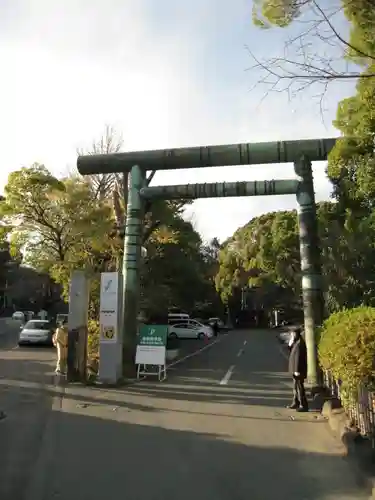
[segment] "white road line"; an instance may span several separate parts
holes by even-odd
[[[227,385],[232,375],[235,368],[235,365],[232,365],[228,370],[227,372],[223,378],[220,382],[220,385]]]
[[[243,354],[244,350],[242,347],[237,354],[237,357],[239,357]]]
[[[245,346],[247,343],[247,341],[245,340],[243,345]]]
[[[222,341],[222,338],[220,338],[216,340],[193,352],[167,365],[167,370],[171,367],[176,365],[182,362],[183,361],[201,353],[205,350]]]

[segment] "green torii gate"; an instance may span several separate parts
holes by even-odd
[[[160,198],[169,199],[189,199],[219,197],[296,194],[298,211],[305,333],[308,353],[308,370],[309,380],[313,387],[318,387],[322,384],[317,356],[316,331],[322,322],[324,306],[322,284],[320,254],[317,225],[315,200],[311,162],[325,160],[336,142],[335,138],[310,140],[235,144],[109,154],[80,156],[77,161],[78,170],[81,175],[119,173],[129,172],[129,190],[125,229],[123,268],[123,354],[127,359],[134,354],[138,312],[142,225],[145,200]],[[145,180],[147,171],[225,166],[282,163],[293,162],[296,175],[295,180],[278,180],[243,182],[233,182],[147,187]]]

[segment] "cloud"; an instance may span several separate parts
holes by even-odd
[[[103,2],[88,2],[85,9],[69,1],[63,6],[54,2],[31,2],[28,9],[14,19],[13,30],[8,29],[9,38],[0,51],[0,59],[7,72],[2,75],[1,116],[1,131],[7,138],[7,147],[2,156],[9,155],[6,163],[13,169],[33,161],[45,161],[50,168],[61,170],[66,164],[75,162],[75,147],[90,141],[101,132],[105,123],[112,123],[122,131],[129,148],[158,147],[167,142],[185,104],[184,97],[189,90],[195,93],[194,82],[189,79],[189,69],[177,52],[178,45],[153,36],[152,25],[140,6],[142,2],[121,2],[112,1],[103,9]],[[193,43],[190,49],[194,58]]]
[[[76,148],[88,145],[101,134],[106,123],[114,126],[123,134],[126,150],[145,149],[266,140],[280,140],[334,135],[333,127],[323,128],[319,111],[309,99],[291,105],[283,96],[271,94],[259,107],[262,91],[250,91],[249,76],[244,70],[250,64],[244,46],[249,40],[266,50],[272,45],[272,34],[251,30],[250,1],[234,0],[230,3],[204,0],[198,3],[145,0],[103,0],[52,2],[48,0],[2,0],[0,8],[0,64],[7,70],[2,73],[0,131],[2,139],[0,181],[3,185],[9,172],[36,161],[41,162],[58,174],[76,162]],[[256,214],[270,209],[288,207],[294,202],[284,198],[248,199],[198,200],[189,211],[194,214],[198,229],[207,237],[219,236],[223,239]],[[155,184],[240,180],[283,177],[287,166],[257,166],[157,173]],[[330,189],[322,167],[315,177],[318,197],[327,196]]]

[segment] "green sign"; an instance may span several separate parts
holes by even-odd
[[[144,325],[140,328],[138,340],[138,345],[143,346],[148,346],[161,347],[166,346],[167,339],[168,333],[168,325]]]

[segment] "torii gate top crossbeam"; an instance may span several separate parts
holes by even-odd
[[[77,162],[78,172],[83,175],[129,172],[133,165],[137,165],[144,170],[163,170],[206,167],[279,163],[292,162],[298,161],[302,155],[306,155],[310,161],[324,161],[336,142],[337,138],[319,139],[237,144],[183,148],[164,150],[138,151],[133,152],[109,154],[79,156]]]

